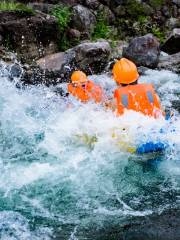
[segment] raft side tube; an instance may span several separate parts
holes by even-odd
[[[159,142],[155,143],[150,141],[151,142],[148,142],[139,146],[138,148],[137,146],[136,153],[139,154],[149,153],[156,152],[162,152],[166,150],[167,146],[167,144],[165,143]]]

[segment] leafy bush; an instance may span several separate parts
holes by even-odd
[[[15,11],[21,14],[21,13],[24,14],[34,14],[34,13],[33,9],[29,7],[24,4],[20,3],[18,3],[12,0],[13,1],[7,1],[3,0],[5,1],[0,2],[0,11]]]
[[[92,39],[95,40],[101,38],[107,39],[110,38],[111,34],[111,27],[108,25],[106,20],[102,13],[99,13],[97,17],[97,21],[94,31],[92,35]]]
[[[164,4],[164,0],[150,0],[149,4],[153,7],[155,8],[160,7]]]
[[[71,20],[71,10],[70,8],[66,6],[56,5],[52,10],[50,13],[52,16],[56,17],[56,18],[58,22],[59,30],[61,34],[59,41],[59,49],[60,51],[64,51],[71,47],[72,43],[72,40],[67,37],[67,32],[68,26]]]
[[[60,31],[63,32],[67,28],[69,23],[71,19],[71,11],[69,7],[65,6],[57,6],[59,5],[56,6],[52,9],[51,14],[52,15],[56,17],[58,21]]]
[[[160,41],[162,44],[165,40],[165,33],[158,28],[159,27],[153,26],[151,30],[152,32]]]
[[[145,15],[144,8],[142,4],[136,0],[127,0],[127,10],[126,10],[130,18],[131,17],[132,19],[136,19],[136,20],[140,17],[138,16],[143,16]]]

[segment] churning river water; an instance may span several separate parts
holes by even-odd
[[[15,83],[18,79],[11,82],[7,80],[8,71],[1,66],[0,93],[0,239],[7,240],[64,239],[70,240],[91,239],[105,239],[102,234],[106,229],[113,232],[114,228],[128,222],[134,217],[140,217],[158,213],[173,207],[180,208],[180,120],[179,115],[174,109],[174,116],[170,123],[162,119],[155,120],[130,112],[118,118],[109,110],[105,110],[100,106],[90,103],[83,105],[71,98],[64,98],[56,94],[52,88],[40,87],[15,88]],[[153,164],[152,156],[143,157],[123,151],[112,137],[112,132],[116,129],[121,132],[124,128],[129,130],[130,141],[138,143],[161,138],[169,144],[165,153],[158,157],[158,163]],[[145,76],[141,77],[142,82],[153,82],[161,98],[163,106],[171,107],[170,101],[179,99],[180,91],[180,79],[177,75],[167,71],[147,71]],[[105,75],[91,77],[103,86],[110,97],[115,86],[111,78]],[[82,140],[82,136],[86,135],[95,137],[96,141],[92,144]],[[101,233],[101,238],[96,237]],[[115,234],[113,239],[117,239]]]

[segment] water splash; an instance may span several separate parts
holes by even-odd
[[[29,87],[24,90],[15,88],[15,84],[8,81],[8,70],[1,70],[2,79],[0,85],[0,176],[0,225],[2,239],[38,239],[39,235],[43,239],[52,239],[54,231],[63,238],[76,239],[78,234],[86,235],[86,230],[90,231],[92,225],[100,229],[107,224],[111,226],[118,224],[134,216],[144,216],[155,212],[159,212],[174,205],[178,207],[179,197],[179,178],[180,166],[179,161],[180,141],[179,137],[180,125],[179,115],[175,114],[171,124],[162,119],[156,120],[129,111],[125,116],[117,118],[111,111],[107,111],[92,103],[82,104],[72,98],[66,99],[56,94],[52,89],[41,86],[37,87]],[[149,139],[156,140],[160,138],[169,142],[170,146],[160,160],[159,165],[148,164],[147,160],[153,160],[148,156],[145,163],[137,161],[140,157],[121,150],[112,137],[112,133],[115,128],[122,132],[127,128],[133,142],[143,142]],[[168,94],[163,96],[163,104],[167,105],[170,100],[177,98],[177,90],[180,84],[179,77],[172,73],[165,71],[148,71],[146,76],[141,78],[141,81],[148,81],[152,79],[158,91]],[[107,75],[100,76],[90,76],[102,85],[110,97],[116,85]],[[97,137],[93,145],[84,144],[79,137],[84,134]],[[164,129],[163,135],[159,129]]]

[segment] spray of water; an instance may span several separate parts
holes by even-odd
[[[57,95],[52,89],[41,86],[37,87],[29,87],[23,90],[16,88],[14,83],[7,80],[8,71],[5,67],[1,69],[0,96],[0,168],[1,172],[0,179],[0,239],[52,239],[55,233],[65,239],[77,239],[78,233],[85,236],[87,229],[89,232],[93,228],[99,229],[126,221],[133,216],[142,216],[161,211],[174,205],[178,207],[179,191],[179,179],[180,166],[179,161],[180,141],[179,137],[180,127],[180,120],[177,112],[170,123],[162,119],[155,120],[130,111],[122,117],[117,118],[112,112],[92,103],[82,104],[70,97],[66,99]],[[148,71],[146,75],[141,78],[141,82],[153,82],[162,97],[163,106],[170,106],[170,100],[177,99],[177,89],[180,89],[180,80],[178,76],[170,72],[164,71]],[[136,145],[151,140],[168,142],[169,146],[164,154],[157,156],[145,156],[142,162],[142,157],[125,151],[112,136],[114,131],[131,143]],[[115,85],[107,75],[89,77],[103,86],[108,96],[112,96]],[[158,160],[158,164],[152,165],[154,159]],[[91,141],[87,140],[87,136],[91,136]]]

